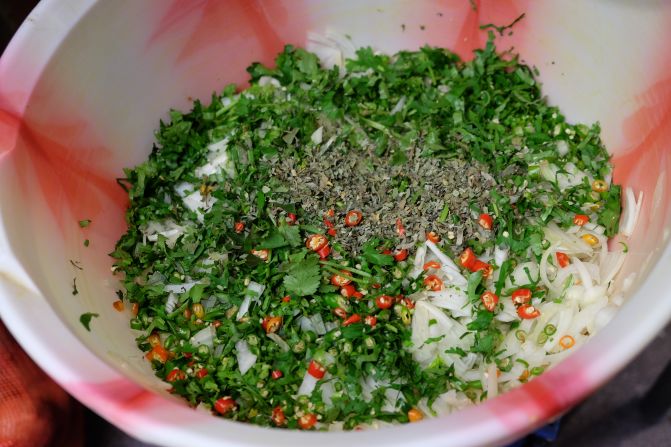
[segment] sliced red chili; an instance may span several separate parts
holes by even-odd
[[[264,261],[268,261],[270,254],[269,250],[265,249],[261,249],[259,250],[251,250],[251,254],[255,256]]]
[[[307,414],[305,414],[298,419],[298,425],[299,425],[301,429],[305,429],[305,430],[313,428],[317,421],[317,419],[315,415],[311,413]]]
[[[318,256],[323,260],[327,258],[331,252],[331,249],[329,245],[327,244],[319,250],[317,252]]]
[[[405,229],[401,219],[399,218],[397,218],[395,223],[396,229],[397,234],[401,237],[404,237],[406,233],[405,234]]]
[[[262,326],[266,333],[274,333],[278,331],[281,325],[283,320],[281,316],[265,316],[262,322]]]
[[[490,291],[485,291],[481,296],[481,300],[484,306],[488,311],[493,312],[495,309],[499,301],[499,297],[494,293]]]
[[[177,368],[174,368],[174,369],[170,371],[166,377],[166,381],[170,383],[180,380],[185,380],[186,376],[184,372]]]
[[[400,250],[394,254],[394,259],[399,262],[403,261],[407,259],[409,253],[407,249],[402,249]]]
[[[333,311],[335,315],[342,319],[345,319],[347,316],[347,311],[344,309],[340,307],[338,307],[333,310]]]
[[[353,314],[342,323],[343,326],[348,326],[352,324],[357,323],[361,321],[361,319],[360,315],[356,314]]]
[[[491,215],[485,213],[481,214],[480,214],[478,222],[481,227],[486,230],[491,230],[493,226],[493,219]]]
[[[570,263],[570,259],[568,255],[562,252],[557,251],[559,252],[556,252],[556,257],[558,264],[561,268],[563,268],[567,267]]]
[[[205,368],[200,368],[195,374],[197,378],[201,379],[205,377],[209,374],[208,370]]]
[[[387,309],[391,307],[394,303],[394,298],[388,295],[381,295],[376,298],[376,306],[380,309]]]
[[[145,356],[148,360],[153,361],[157,361],[161,363],[165,363],[168,359],[169,355],[168,351],[159,344],[153,347]]]
[[[335,237],[337,234],[337,232],[335,228],[329,228],[326,233],[333,237]]]
[[[415,302],[409,298],[408,299],[407,297],[402,299],[403,304],[409,309],[414,309],[415,305]]]
[[[351,283],[352,281],[350,274],[346,271],[341,271],[341,274],[333,274],[330,280],[331,284],[336,286],[338,287],[342,287],[347,285]]]
[[[276,426],[281,426],[285,424],[286,422],[286,418],[284,413],[281,407],[277,406],[272,410],[272,414],[271,418],[273,422]]]
[[[312,359],[308,367],[308,373],[312,376],[317,379],[322,379],[324,376],[326,372],[326,368],[318,362]]]
[[[426,234],[426,239],[434,243],[436,243],[440,242],[441,239],[439,235],[438,237],[438,234],[432,231],[431,231]]]
[[[353,297],[356,292],[356,288],[352,284],[348,284],[343,286],[342,287],[340,291],[340,292],[343,297],[348,298]]]
[[[524,304],[519,306],[517,310],[518,316],[523,319],[532,319],[536,318],[540,316],[540,311],[533,306],[528,304]]]
[[[435,261],[428,261],[430,262],[426,262],[423,267],[423,270],[426,271],[430,269],[439,269],[441,268],[441,264],[439,262]]]
[[[393,252],[389,249],[384,249],[382,252],[382,254],[387,255],[391,255],[392,253]]]
[[[515,290],[512,294],[512,300],[514,304],[519,305],[526,304],[530,302],[532,297],[532,291],[527,288],[522,288]]]
[[[214,402],[214,409],[220,414],[224,415],[228,413],[236,407],[236,402],[232,397],[228,396],[227,397],[223,397]]]
[[[245,226],[243,222],[239,221],[234,223],[234,231],[239,234],[240,233],[243,231]]]
[[[482,271],[483,277],[484,278],[488,278],[493,272],[493,267],[489,264],[479,260],[475,260],[470,270],[474,272],[481,271]]]
[[[291,297],[288,295],[286,297],[285,295],[282,299],[283,302],[287,303],[291,301]]]
[[[573,220],[573,223],[578,226],[582,226],[588,223],[590,218],[586,215],[582,214],[576,214]]]
[[[377,322],[377,317],[372,315],[367,315],[364,320],[365,324],[373,328],[376,326]]]
[[[317,251],[317,255],[319,255],[319,259],[325,260],[331,253],[331,247],[330,245],[326,245]]]
[[[314,234],[309,236],[306,240],[306,247],[313,251],[317,252],[323,248],[328,245],[328,240],[325,235],[319,234]]]
[[[360,224],[362,220],[363,216],[362,212],[357,210],[352,210],[347,213],[345,217],[345,225],[348,226],[356,226]]]
[[[442,290],[443,286],[443,281],[435,275],[430,275],[425,278],[423,282],[426,287],[430,290],[434,291],[438,291]]]
[[[287,222],[289,225],[293,225],[297,222],[297,218],[296,214],[292,213],[288,213],[288,217]]]
[[[271,378],[275,380],[277,380],[283,377],[283,372],[280,370],[273,370],[271,373]]]
[[[325,217],[324,216],[323,221],[325,226],[330,229],[333,228],[334,228],[334,226],[333,222],[328,219]]]
[[[355,291],[353,295],[356,299],[362,299],[364,295],[363,294],[363,293],[359,291]]]
[[[472,269],[474,264],[477,259],[472,249],[470,248],[466,248],[462,254],[460,256],[460,262],[462,266],[470,270]]]

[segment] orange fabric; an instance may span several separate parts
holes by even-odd
[[[55,383],[25,354],[0,322],[0,447],[32,447],[55,446],[81,447],[83,444],[82,407]]]

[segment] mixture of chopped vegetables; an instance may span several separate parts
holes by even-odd
[[[150,160],[126,172],[122,185],[129,191],[128,228],[112,254],[123,285],[116,308],[130,307],[138,344],[159,376],[190,403],[231,419],[285,428],[349,429],[420,420],[490,398],[537,376],[576,348],[610,319],[623,297],[611,288],[626,253],[625,243],[609,252],[607,240],[616,234],[630,235],[640,203],[627,190],[625,215],[620,226],[621,188],[611,183],[611,166],[596,125],[571,124],[542,97],[534,72],[511,54],[498,55],[491,41],[467,63],[443,48],[426,47],[389,56],[362,47],[351,60],[323,67],[315,54],[289,45],[277,58],[275,69],[252,63],[250,87],[241,92],[229,85],[206,106],[196,100],[190,113],[171,112],[171,122],[161,124]]]

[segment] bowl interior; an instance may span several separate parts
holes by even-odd
[[[81,1],[88,11],[70,26],[50,57],[34,62],[28,69],[40,72],[35,83],[23,82],[31,76],[5,75],[12,60],[32,56],[9,51],[3,58],[0,80],[0,229],[11,244],[12,252],[56,316],[91,352],[132,381],[166,396],[166,386],[153,377],[150,367],[136,347],[133,334],[128,328],[128,314],[112,310],[117,282],[110,272],[112,260],[107,255],[125,229],[124,213],[127,200],[116,179],[124,176],[123,169],[143,161],[152,149],[153,133],[170,108],[189,109],[193,97],[205,100],[231,82],[243,88],[248,78],[244,68],[255,60],[269,64],[286,43],[305,46],[308,32],[350,36],[352,46],[371,46],[383,52],[417,48],[425,44],[448,47],[466,58],[488,38],[478,25],[487,23],[508,24],[524,12],[524,18],[496,41],[502,50],[513,46],[525,62],[538,68],[549,101],[560,106],[571,121],[601,122],[604,139],[613,156],[615,181],[644,194],[644,203],[635,233],[629,240],[630,253],[620,278],[626,280],[628,300],[615,320],[585,350],[621,343],[627,333],[637,341],[628,345],[628,359],[646,343],[650,331],[636,330],[647,318],[645,310],[655,308],[660,297],[635,293],[667,246],[670,219],[668,193],[671,162],[666,144],[671,140],[671,52],[669,48],[671,8],[663,2],[623,2],[482,1],[474,9],[465,1],[270,1],[125,1],[109,2]],[[90,333],[78,321],[83,312],[98,312]],[[564,405],[537,413],[549,418],[573,402],[569,398]],[[596,386],[608,373],[601,373],[582,390]],[[578,367],[588,367],[588,355],[578,356]],[[667,321],[671,311],[666,305],[658,321]],[[93,221],[86,229],[77,224],[83,218]],[[49,328],[38,328],[45,339],[49,337]],[[57,2],[47,2],[58,14]],[[36,27],[47,19],[37,17]]]

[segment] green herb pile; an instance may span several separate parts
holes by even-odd
[[[347,73],[321,67],[315,55],[290,45],[277,57],[275,69],[254,63],[248,68],[252,85],[240,94],[230,85],[206,105],[196,100],[190,113],[173,112],[156,134],[157,143],[147,162],[127,171],[122,184],[129,192],[128,229],[112,254],[123,285],[123,299],[138,306],[130,327],[140,332],[138,344],[152,362],[158,376],[169,381],[173,391],[195,405],[202,404],[230,418],[265,425],[310,428],[300,417],[313,414],[323,424],[340,421],[347,430],[376,420],[407,422],[420,399],[428,397],[429,403],[448,390],[472,391],[473,400],[482,398],[481,385],[457,378],[452,367],[439,361],[423,370],[408,351],[414,303],[403,298],[425,287],[425,275],[409,280],[416,236],[407,258],[398,250],[408,237],[434,230],[442,240],[438,245],[453,257],[466,245],[479,255],[497,246],[510,248],[511,258],[498,268],[504,279],[517,262],[540,256],[547,243],[543,239],[543,227],[552,220],[565,228],[586,208],[610,236],[616,232],[620,211],[620,189],[616,185],[595,194],[589,179],[563,190],[542,175],[544,164],[553,164],[561,174],[569,163],[594,179],[609,178],[608,155],[599,138],[599,126],[569,125],[557,108],[547,105],[531,70],[510,54],[498,55],[491,41],[467,63],[445,49],[426,47],[389,56],[364,47],[346,65]],[[365,209],[361,223],[371,222],[370,201],[358,204],[349,200],[313,201],[309,212],[302,206],[308,190],[297,188],[302,172],[323,157],[337,171],[337,160],[353,157],[401,167],[423,160],[431,180],[463,176],[455,166],[484,171],[456,191],[428,189],[407,204],[405,235],[386,231],[396,227],[390,212],[378,231],[369,224],[357,234],[356,250],[343,239],[346,230],[341,221],[348,211]],[[516,326],[496,324],[477,298],[484,289],[482,272],[464,272],[477,316],[467,329],[475,335],[471,351],[496,360],[502,332]],[[196,176],[196,169],[206,163],[211,144],[227,140],[228,168],[207,176]],[[328,372],[310,395],[296,396],[311,361],[318,361]],[[174,240],[162,234],[149,241],[146,230],[157,222],[178,224],[183,232]],[[245,374],[240,373],[235,345],[243,339],[257,360]],[[200,193],[203,210],[191,211],[176,188],[183,183]],[[388,179],[389,200],[399,200],[407,187],[406,175]],[[305,241],[316,234],[328,237],[330,252],[320,257]],[[321,334],[301,327],[302,318],[318,315],[329,330]],[[492,231],[482,232],[468,220],[487,212],[494,218]],[[332,284],[334,274],[346,278],[360,296],[345,297],[341,287]],[[380,386],[367,399],[362,392],[362,381],[372,379]],[[211,329],[212,343],[195,343],[192,336]],[[346,191],[346,174],[327,172],[332,187],[333,178]],[[246,295],[253,297],[248,311],[239,319],[238,313]],[[190,284],[183,293],[165,290],[168,285]],[[394,298],[388,309],[378,306],[379,296]],[[388,389],[400,397],[395,405],[387,406]],[[255,283],[266,287],[257,297],[248,286]],[[447,230],[465,235],[458,246]],[[331,237],[325,218],[337,223]],[[324,401],[321,390],[330,386],[329,402]],[[434,217],[413,220],[413,207],[423,216]],[[281,171],[282,161],[291,160],[291,169]],[[230,397],[233,403],[223,409],[221,399]],[[177,297],[173,306],[165,306],[171,294]],[[268,77],[278,80],[281,86],[262,81]],[[317,184],[314,197],[326,196]],[[557,144],[565,145],[567,153],[560,155]],[[454,197],[463,197],[455,210]],[[282,337],[283,345],[267,333]],[[270,317],[277,323],[268,331]]]

